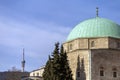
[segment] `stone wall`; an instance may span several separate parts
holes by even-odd
[[[76,75],[77,77],[76,73],[77,75],[76,71],[77,73],[77,69],[78,55],[80,59],[80,63],[82,63],[81,60],[83,59],[84,60],[83,64],[84,66],[85,77],[86,79],[84,80],[89,80],[89,51],[87,50],[77,50],[79,51],[75,51],[67,54],[68,56],[69,64],[72,71],[73,76],[74,80],[76,80]]]
[[[113,50],[107,49],[109,50],[93,50],[91,51],[92,53],[91,61],[92,60],[91,62],[92,64],[91,68],[92,70],[91,69],[92,73],[92,80],[120,80],[120,51],[118,50]],[[100,73],[100,68],[102,67],[104,72],[104,76],[101,76]],[[113,77],[113,72],[116,72],[117,73],[117,77]]]
[[[80,49],[80,50],[87,49],[108,49],[110,45],[109,42],[110,41],[109,37],[103,37],[99,38],[81,38],[70,41],[63,44],[65,51],[68,52]],[[92,45],[93,42],[94,45]],[[71,47],[72,45],[72,49]]]
[[[118,65],[120,64],[120,63],[117,62],[120,62],[119,56],[120,58],[120,39],[108,37],[99,37],[97,38],[80,38],[70,41],[66,42],[63,44],[64,48],[64,49],[67,53],[71,69],[72,69],[73,76],[74,80],[76,80],[76,75],[77,61],[78,55],[80,58],[80,59],[84,58],[85,72],[86,76],[86,80],[109,80],[113,79],[112,77],[107,77],[111,75],[111,76],[113,75],[109,72],[111,68],[112,70],[112,66],[116,65],[115,66],[120,67],[120,66],[117,66]],[[108,75],[106,77],[108,78],[103,79],[99,76],[99,70],[100,64],[105,66],[106,72],[104,72]],[[90,52],[92,54],[92,58],[90,54]],[[111,66],[109,68],[109,65],[113,65]],[[92,70],[92,75],[91,73]],[[111,78],[112,79],[108,79],[110,78]],[[116,78],[115,80],[117,80]],[[120,76],[120,73],[119,74]]]
[[[114,49],[120,49],[120,39],[114,38],[109,38],[109,48]]]

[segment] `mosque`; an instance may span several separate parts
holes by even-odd
[[[96,8],[96,17],[80,22],[77,26],[75,26],[68,36],[66,42],[63,43],[64,50],[66,51],[68,58],[70,67],[72,71],[73,77],[74,80],[120,80],[120,25],[108,19],[99,17],[98,12],[98,8]],[[42,80],[42,74],[44,70],[44,68],[43,68],[32,71],[30,74],[30,75],[31,76],[21,80],[29,80],[27,79],[36,80]],[[22,70],[24,71],[25,62],[24,57],[24,55],[23,53]],[[22,52],[24,53],[24,51]]]
[[[68,36],[66,41],[67,42],[63,43],[64,48],[67,53],[70,67],[72,71],[73,77],[74,80],[120,80],[120,25],[108,19],[99,17],[98,12],[98,8],[96,8],[96,17],[80,22],[77,26],[75,26]]]

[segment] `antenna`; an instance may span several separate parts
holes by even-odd
[[[23,59],[21,63],[22,63],[22,72],[24,72],[25,64],[24,52],[24,47],[23,50],[23,54],[22,59]]]

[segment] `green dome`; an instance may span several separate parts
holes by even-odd
[[[115,23],[110,20],[103,18],[98,17],[90,19],[89,19],[82,22],[75,27],[70,33],[67,39],[67,41],[68,41],[79,38],[87,38],[102,37],[111,37],[120,38],[120,26],[119,25]]]

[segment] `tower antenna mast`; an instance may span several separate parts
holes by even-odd
[[[24,51],[24,47],[23,49],[23,53],[22,60],[21,64],[22,62],[22,72],[24,72],[25,66],[25,60]]]

